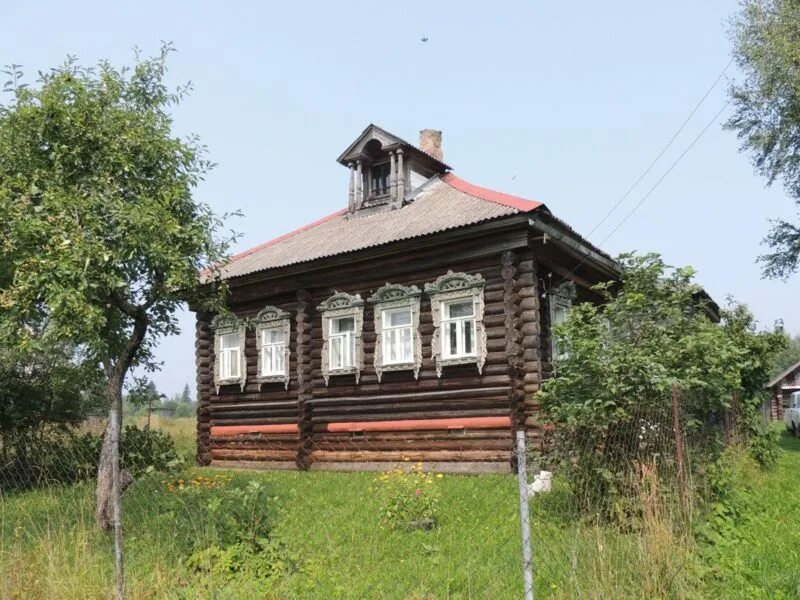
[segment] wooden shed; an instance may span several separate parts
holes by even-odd
[[[618,277],[618,264],[553,215],[544,204],[479,187],[457,177],[443,161],[440,132],[423,129],[418,147],[371,124],[337,159],[350,173],[346,206],[324,218],[235,256],[219,273],[230,285],[233,319],[197,312],[198,454],[200,464],[250,464],[270,467],[359,469],[385,467],[387,462],[413,460],[457,470],[508,469],[515,430],[524,429],[533,444],[539,438],[536,393],[553,370],[556,351],[550,337],[550,323],[564,319],[573,302],[592,298],[591,285]]]
[[[784,410],[788,405],[789,397],[793,391],[800,391],[800,362],[792,365],[774,377],[767,385],[769,392],[769,396],[763,408],[764,415],[767,420],[782,420]]]

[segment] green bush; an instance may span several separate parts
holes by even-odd
[[[166,471],[179,465],[182,461],[178,455],[173,438],[167,433],[157,430],[141,429],[134,425],[127,425],[121,434],[120,447],[121,467],[128,469],[135,479],[149,471]]]
[[[171,516],[178,521],[186,520],[186,527],[175,527],[176,531],[183,531],[187,537],[180,541],[185,550],[187,564],[195,571],[217,576],[228,577],[241,573],[263,579],[295,569],[297,563],[284,546],[271,538],[271,530],[278,511],[277,498],[271,495],[269,487],[258,481],[238,481],[227,475],[197,476],[192,479],[177,478],[167,483],[167,491],[178,497],[180,509]]]
[[[0,441],[0,489],[4,492],[17,491],[53,485],[63,485],[90,480],[96,477],[102,443],[102,436],[94,433],[78,433],[72,430],[59,428],[51,428],[26,435],[16,435],[11,444],[7,437]],[[182,463],[176,450],[174,440],[168,434],[153,430],[144,430],[134,426],[126,426],[121,436],[120,445],[121,467],[129,470],[135,479],[151,471],[167,471]]]
[[[421,463],[416,463],[409,470],[397,469],[384,472],[376,478],[373,486],[380,501],[380,517],[382,524],[394,529],[429,529],[435,526],[440,498],[440,491],[437,481],[444,476],[423,472]]]

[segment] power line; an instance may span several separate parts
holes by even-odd
[[[660,184],[672,171],[677,166],[687,153],[691,150],[729,105],[731,101],[727,101],[722,107],[706,125],[670,166],[639,201],[611,231],[608,235],[599,242],[598,246],[603,244],[627,222],[630,218],[643,204],[650,196]],[[559,283],[564,281],[577,271],[586,261],[588,257],[584,257],[579,263],[564,276],[560,278]]]
[[[620,222],[599,244],[605,243],[610,237],[624,225],[627,221],[641,206],[659,185],[670,173],[678,164],[682,159],[694,146],[730,104],[728,100],[722,107],[706,125],[683,152],[676,159],[659,179],[654,184],[648,191]]]
[[[639,184],[650,172],[656,164],[667,151],[682,132],[701,106],[723,77],[726,72],[733,62],[732,58],[693,108],[687,117],[660,152],[639,177],[627,190],[623,195],[601,219],[589,233],[586,237],[591,236],[628,197]]]

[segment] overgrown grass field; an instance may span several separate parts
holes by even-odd
[[[151,473],[133,484],[124,496],[127,584],[130,598],[392,598],[403,599],[462,598],[520,598],[522,593],[518,510],[516,481],[511,475],[446,475],[430,484],[438,487],[437,525],[432,531],[396,529],[382,525],[376,473],[278,472],[226,471],[190,468],[176,474]],[[784,435],[779,465],[764,473],[745,460],[737,466],[735,505],[739,514],[714,546],[676,537],[667,524],[656,520],[643,531],[631,532],[588,524],[565,510],[561,490],[534,501],[532,515],[537,598],[800,598],[800,577],[797,570],[800,535],[800,443]],[[113,577],[112,541],[93,527],[91,486],[83,484],[65,488],[34,491],[0,499],[0,598],[107,598]],[[187,559],[198,540],[208,540],[214,501],[227,490],[251,485],[255,480],[267,491],[258,504],[269,514],[274,567],[268,573],[210,572]]]

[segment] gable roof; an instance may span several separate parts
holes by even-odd
[[[769,388],[773,387],[792,374],[796,371],[800,370],[800,362],[797,362],[786,369],[774,377],[765,387]]]
[[[229,279],[257,272],[351,252],[476,224],[494,219],[546,209],[542,203],[494,191],[468,183],[450,173],[435,176],[415,191],[401,208],[362,215],[351,215],[343,209],[305,226],[236,255],[219,270],[222,279]]]
[[[436,170],[447,171],[452,168],[440,160],[432,156],[420,148],[393,134],[374,124],[369,124],[362,132],[342,153],[337,159],[339,163],[346,166],[349,161],[354,159],[366,143],[374,139],[379,141],[383,147],[392,147],[401,146],[424,157],[436,166]]]

